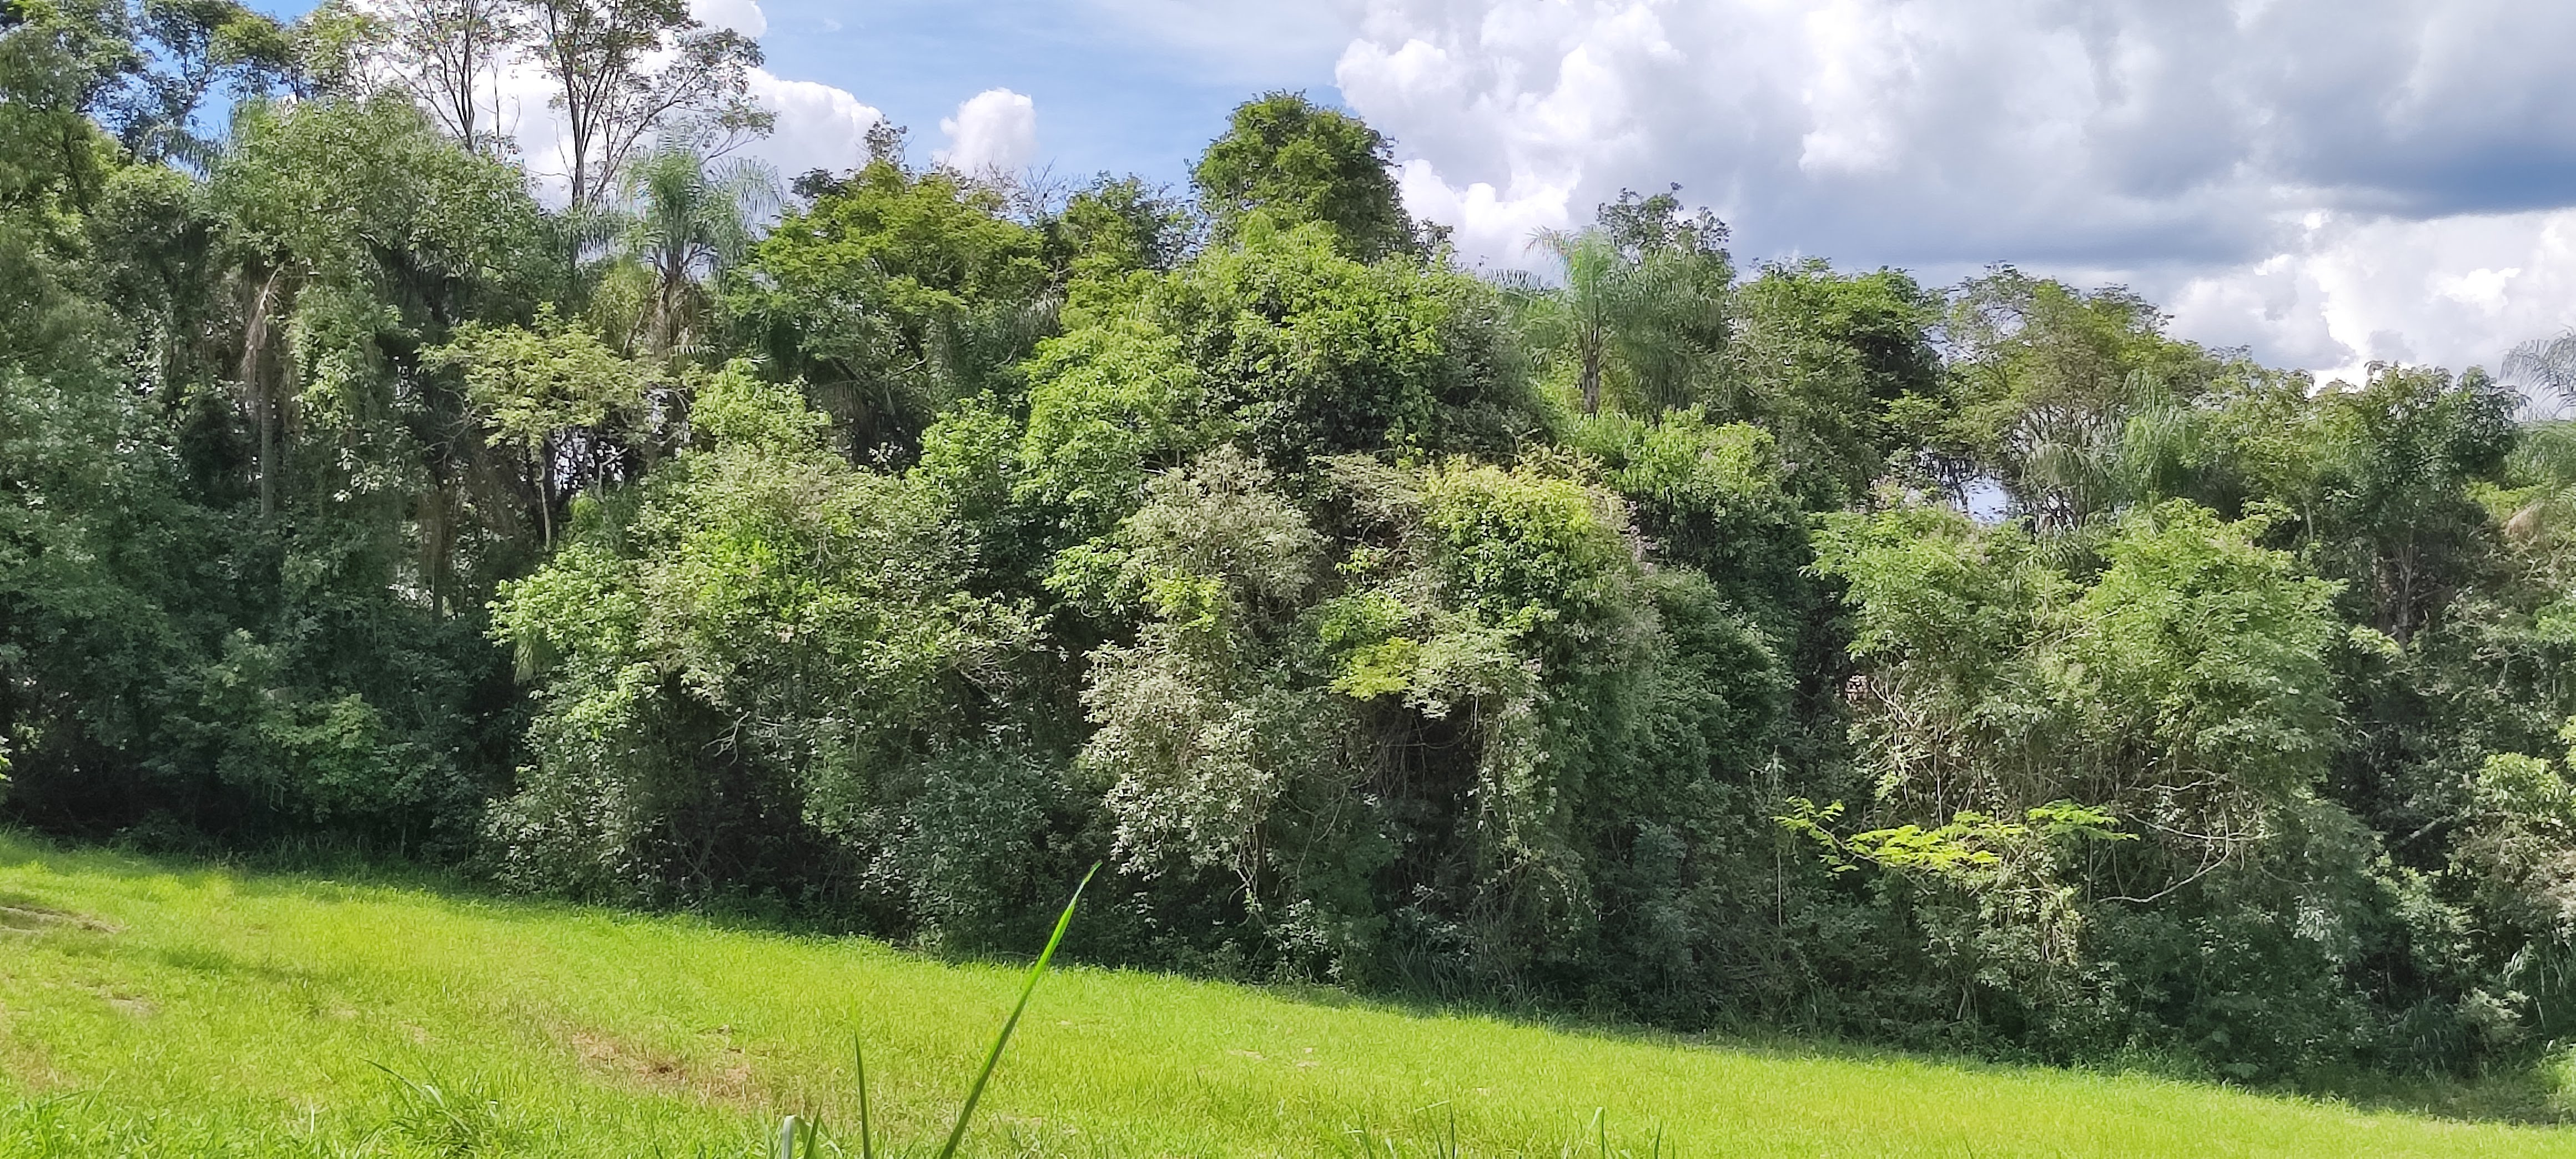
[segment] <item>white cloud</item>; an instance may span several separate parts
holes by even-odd
[[[765,35],[767,24],[765,15],[756,0],[691,0],[689,8],[692,17],[711,27],[730,29],[755,41]]]
[[[960,104],[954,116],[940,120],[940,129],[950,138],[948,147],[937,152],[936,161],[966,173],[1013,172],[1027,165],[1037,155],[1036,114],[1032,98],[1003,88],[986,90]]]
[[[1567,227],[1572,217],[1568,203],[1571,185],[1551,185],[1533,175],[1518,174],[1506,189],[1498,190],[1490,183],[1474,182],[1462,189],[1451,187],[1428,161],[1418,159],[1405,163],[1397,172],[1399,188],[1409,210],[1418,216],[1453,226],[1452,242],[1471,260],[1506,267],[1518,265],[1534,236],[1541,230]]]
[[[2205,272],[2183,281],[2169,297],[2178,330],[2209,341],[2253,346],[2284,361],[2356,382],[2369,361],[2426,361],[2461,369],[2476,364],[2495,370],[2504,352],[2520,341],[2557,334],[2576,321],[2576,208],[2497,215],[2453,215],[2421,221],[2329,216],[2313,228],[2303,228],[2296,248],[2256,261]]]
[[[786,180],[813,169],[848,170],[864,164],[867,158],[865,136],[869,128],[884,118],[882,113],[845,90],[818,82],[781,79],[764,70],[754,70],[749,79],[751,96],[777,116],[771,135],[742,149],[740,153],[766,161]]]
[[[1623,188],[1658,189],[1670,180],[1735,224],[1744,258],[1820,253],[1854,265],[1901,264],[1943,280],[2003,259],[2040,271],[2126,282],[2171,304],[2183,334],[2251,346],[2264,358],[2331,371],[2386,357],[2491,365],[2505,345],[2576,322],[2576,275],[2564,250],[2576,203],[2576,88],[2562,84],[2564,45],[2576,41],[2576,6],[2535,0],[2191,0],[2067,4],[2057,0],[1484,0],[1370,0],[1335,71],[1347,102],[1397,141],[1403,191],[1416,213],[1453,225],[1462,250],[1486,261],[1523,264],[1528,230],[1578,220]]]
[[[2456,276],[2437,276],[2432,279],[2433,288],[2441,297],[2479,307],[2490,315],[2501,312],[2505,305],[2505,287],[2523,272],[2519,266],[2503,269],[2481,268]]]

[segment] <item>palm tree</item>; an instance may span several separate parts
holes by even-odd
[[[1536,234],[1531,245],[1547,250],[1563,267],[1567,278],[1561,291],[1552,298],[1558,308],[1546,317],[1552,345],[1570,348],[1577,362],[1579,387],[1585,414],[1597,414],[1613,329],[1619,325],[1630,295],[1622,255],[1597,228],[1579,231],[1543,230]]]
[[[1603,227],[1596,226],[1577,231],[1541,230],[1530,243],[1554,256],[1566,274],[1563,287],[1543,300],[1553,305],[1540,313],[1537,339],[1573,355],[1585,414],[1598,413],[1606,379],[1615,373],[1628,381],[1647,405],[1660,409],[1688,405],[1701,374],[1716,354],[1711,337],[1723,306],[1695,261],[1705,256],[1695,252],[1624,245]]]
[[[2552,338],[2527,341],[2515,347],[2503,362],[2503,379],[2508,384],[2523,388],[2527,407],[2536,409],[2543,397],[2549,400],[2553,414],[2576,401],[2576,329]]]
[[[2576,424],[2559,419],[2526,424],[2507,461],[2507,480],[2516,486],[2500,494],[2514,496],[2518,504],[2504,523],[2505,536],[2547,585],[2563,586],[2576,566],[2576,511]]]
[[[667,358],[695,352],[704,345],[702,330],[709,304],[708,285],[748,253],[766,219],[783,201],[776,174],[764,164],[742,159],[715,164],[691,143],[665,143],[628,165],[620,188],[627,212],[621,247],[635,281],[632,295],[603,294],[614,303],[621,298],[631,345]]]

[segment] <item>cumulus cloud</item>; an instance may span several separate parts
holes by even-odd
[[[1530,230],[1574,223],[1622,189],[1674,182],[1733,222],[1745,257],[1822,253],[1852,264],[1899,263],[1944,280],[1993,262],[2127,282],[2172,304],[2183,333],[2324,371],[2391,356],[2464,365],[2569,323],[2568,205],[2576,205],[2576,88],[2559,83],[2576,7],[2539,0],[1831,0],[1804,6],[1761,0],[1370,0],[1335,72],[1346,101],[1398,140],[1403,189],[1415,211],[1453,226],[1462,249],[1486,261],[1523,263]]]
[[[936,153],[937,162],[967,173],[1013,172],[1027,165],[1037,155],[1036,112],[1031,98],[1002,87],[982,92],[960,104],[954,116],[940,120],[940,127],[950,140],[948,146]]]
[[[2449,215],[2422,220],[2318,213],[2300,225],[2296,242],[2284,252],[2188,277],[2167,298],[2179,331],[2208,341],[2253,347],[2283,362],[2357,381],[2368,361],[2437,362],[2457,369],[2476,363],[2495,370],[2503,352],[2524,339],[2554,335],[2576,320],[2576,208],[2504,214]]]
[[[754,70],[748,80],[751,97],[777,115],[773,133],[740,151],[768,163],[787,180],[812,169],[847,170],[863,165],[867,159],[866,132],[884,117],[882,113],[845,90],[819,82],[781,79],[764,70]]]

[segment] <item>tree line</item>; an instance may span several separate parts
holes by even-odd
[[[2249,1080],[2508,1066],[2576,1032],[2576,432],[2488,373],[2396,365],[2330,384],[2172,337],[2151,302],[1998,268],[1951,288],[1809,260],[1737,268],[1724,224],[1672,191],[1622,194],[1586,224],[1530,239],[1547,278],[1473,272],[1401,204],[1378,132],[1293,93],[1245,102],[1175,193],[1130,176],[1067,183],[916,167],[886,126],[859,167],[787,180],[728,156],[766,123],[744,91],[758,48],[664,0],[401,0],[278,22],[223,0],[5,0],[0,19],[0,808],[16,825],[166,848],[343,848],[455,866],[500,886],[627,905],[747,907],[962,951],[1025,947],[1082,866],[1108,864],[1075,949],[1092,959],[1558,1009],[1680,1027],[1759,1024],[2044,1060],[2143,1056]],[[536,175],[494,115],[488,77],[506,59],[552,78],[570,172]],[[2504,368],[2542,396],[2576,382],[2576,340],[2523,348]]]

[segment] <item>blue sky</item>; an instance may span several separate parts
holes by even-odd
[[[1312,88],[1332,100],[1332,66],[1339,44],[1297,55],[1215,58],[1193,51],[1194,45],[1153,35],[1149,24],[1119,10],[1083,4],[1015,0],[977,4],[900,0],[861,4],[816,0],[767,0],[764,45],[773,73],[835,83],[910,128],[917,151],[939,143],[938,123],[966,99],[990,88],[1008,88],[1034,99],[1044,159],[1063,173],[1131,172],[1179,185],[1196,153],[1221,127],[1227,111],[1250,91],[1275,86]]]

